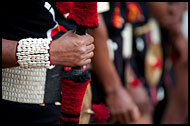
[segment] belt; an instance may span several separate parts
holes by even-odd
[[[46,106],[44,105],[50,103],[54,103],[57,105],[61,104],[59,103],[61,92],[60,93],[61,90],[59,80],[59,76],[55,78],[49,75],[55,70],[48,71],[45,68],[25,69],[18,67],[14,67],[12,68],[8,68],[2,69],[2,99],[15,102],[24,103],[35,104],[39,104],[42,106]]]

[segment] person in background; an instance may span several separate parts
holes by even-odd
[[[151,12],[160,24],[164,38],[165,50],[164,50],[167,55],[165,58],[166,60],[166,65],[165,70],[167,74],[165,74],[166,79],[164,79],[167,84],[166,87],[167,91],[167,95],[166,106],[161,117],[157,120],[155,120],[155,122],[160,123],[178,123],[182,124],[187,123],[188,113],[188,58],[188,40],[183,34],[182,30],[181,30],[183,18],[184,11],[187,9],[187,2],[162,2],[158,3],[154,2],[150,2],[149,5]],[[158,111],[155,113],[159,113]]]
[[[91,119],[91,123],[122,123],[152,123],[151,115],[152,111],[151,109],[152,107],[147,93],[143,86],[144,84],[138,86],[137,90],[133,90],[132,86],[128,86],[128,88],[125,88],[125,84],[130,85],[126,83],[125,73],[126,75],[125,69],[130,67],[127,68],[127,61],[129,58],[124,58],[122,52],[124,44],[124,39],[132,37],[130,34],[126,34],[125,30],[129,28],[127,23],[128,19],[126,16],[127,13],[128,3],[122,2],[110,2],[110,11],[106,12],[99,16],[100,27],[93,31],[88,31],[95,39],[95,54],[92,60],[92,70],[93,68],[92,75],[92,98],[93,96],[92,103],[93,101],[92,107],[94,114]],[[138,104],[138,100],[134,98],[134,94],[142,100]],[[107,41],[110,46],[105,45]],[[128,47],[126,50],[132,47]],[[146,121],[143,120],[146,118]],[[136,76],[134,73],[134,77]]]

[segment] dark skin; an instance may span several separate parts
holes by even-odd
[[[176,48],[177,45],[177,48],[176,49],[179,54],[179,57],[177,61],[174,65],[175,76],[176,80],[176,84],[173,88],[169,94],[169,98],[167,107],[163,118],[162,123],[186,123],[185,120],[187,118],[188,114],[187,111],[188,113],[188,43],[185,39],[183,35],[179,33],[175,39],[172,39]],[[174,110],[176,113],[177,114],[172,114],[173,112]],[[176,24],[175,26],[177,26]]]
[[[176,86],[171,89],[171,92],[169,92],[169,98],[164,115],[162,119],[161,123],[186,123],[186,119],[188,115],[187,113],[188,107],[188,43],[185,39],[182,33],[181,28],[182,15],[187,6],[187,2],[175,2],[171,4],[166,3],[168,2],[156,3],[156,5],[154,1],[149,3],[149,7],[153,15],[158,21],[163,29],[165,29],[168,33],[169,40],[173,46],[176,52],[178,53],[179,57],[177,58],[177,62],[173,65],[174,67],[176,83]]]
[[[183,11],[186,9],[186,3],[184,2],[173,2],[169,4],[170,3],[164,2],[147,2],[148,7],[150,11],[150,12],[154,18],[158,21],[161,26],[162,27],[168,29],[166,28],[171,28],[171,25],[168,24],[178,23],[176,22],[181,22],[182,16]]]
[[[80,66],[88,64],[91,62],[91,58],[92,58],[94,54],[93,51],[95,47],[94,46],[93,41],[94,41],[93,37],[88,34],[86,35],[80,36],[74,33],[74,31],[69,31],[59,38],[53,41],[50,48],[50,53],[52,64],[56,65],[69,66]],[[17,66],[15,63],[15,53],[17,41],[7,40],[2,38],[2,68],[16,67]]]
[[[106,102],[111,113],[111,122],[109,123],[129,123],[129,122],[138,120],[140,113],[138,108],[128,93],[122,85],[121,80],[120,80],[114,65],[109,56],[107,45],[107,41],[108,37],[104,21],[102,16],[100,14],[99,17],[99,26],[97,29],[93,30],[89,30],[89,32],[94,38],[94,43],[96,47],[94,51],[95,54],[92,60],[93,69],[102,84],[103,84],[106,95]]]
[[[137,78],[134,72],[133,71],[132,66],[131,68],[130,64],[127,64],[126,69],[125,67],[126,73],[126,77],[124,78],[127,78],[126,83],[126,89],[129,93],[138,107],[140,111],[140,117],[137,121],[133,121],[129,123],[132,124],[151,124],[153,123],[152,120],[153,105],[152,105],[148,96],[147,92],[143,86],[143,84],[140,80],[139,82],[140,82],[139,86],[133,86],[130,82],[133,78]]]

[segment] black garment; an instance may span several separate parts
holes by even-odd
[[[20,39],[32,37],[30,38],[47,38],[48,36],[47,31],[55,27],[56,23],[61,25],[68,30],[74,27],[70,25],[66,19],[60,14],[56,8],[55,2],[33,2],[29,1],[15,2],[6,2],[6,1],[2,3],[2,31],[2,38],[9,40],[14,40],[19,41]],[[47,70],[46,79],[44,99],[44,103],[49,104],[44,107],[37,105],[19,103],[7,102],[3,102],[3,107],[1,107],[3,110],[3,115],[5,114],[8,120],[7,121],[19,122],[21,123],[25,121],[30,123],[35,122],[50,123],[54,123],[58,122],[60,113],[60,106],[55,106],[53,103],[56,101],[61,101],[61,96],[60,75],[62,68],[61,66],[57,66],[53,69]],[[63,32],[58,32],[55,36],[51,36],[54,41],[56,39],[65,33]],[[55,17],[53,14],[54,11]]]
[[[55,2],[35,2],[23,1],[21,2],[3,2],[2,9],[3,10],[2,15],[2,25],[3,23],[2,30],[3,28],[2,37],[6,39],[19,41],[21,39],[30,37],[33,38],[47,38],[47,31],[52,28],[56,25],[56,22],[54,21],[51,8],[54,10],[55,14],[55,20],[59,23],[57,24],[61,24],[67,29],[71,29],[71,25],[69,25],[69,24],[58,11],[56,8]],[[44,5],[47,3],[48,7]]]
[[[58,106],[54,104],[46,104],[46,106],[42,106],[35,104],[23,104],[25,103],[20,104],[20,103],[3,100],[2,99],[1,114],[1,123],[4,124],[10,124],[8,123],[15,124],[28,124],[32,123],[41,124],[48,124],[52,123],[53,124],[57,124],[59,121],[60,114],[60,110],[61,106]]]

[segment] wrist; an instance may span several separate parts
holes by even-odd
[[[61,65],[59,63],[59,61],[57,57],[59,54],[58,52],[59,48],[58,50],[59,46],[58,47],[56,43],[60,40],[57,39],[53,41],[52,41],[50,45],[50,49],[49,52],[51,60],[51,64],[57,65]]]
[[[117,92],[122,90],[123,89],[122,84],[118,83],[113,83],[115,84],[111,84],[104,88],[105,92],[107,96],[110,95],[117,94]]]

